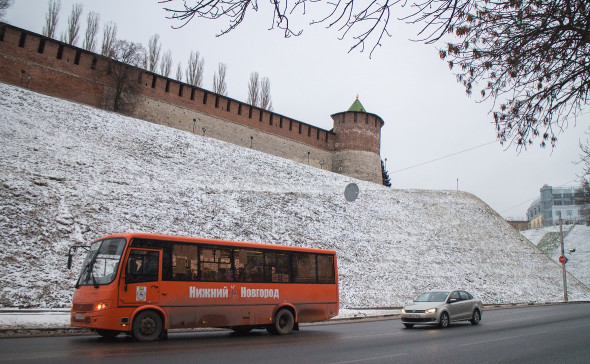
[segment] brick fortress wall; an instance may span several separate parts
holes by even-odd
[[[132,68],[130,79],[136,80],[135,106],[128,113],[133,117],[214,138],[345,175],[381,184],[380,145],[380,130],[383,124],[379,117],[372,114],[347,112],[333,115],[335,128],[328,131],[230,98],[137,68]],[[23,87],[49,95],[102,108],[111,107],[113,92],[113,79],[107,72],[110,60],[103,56],[0,22],[0,81]],[[345,123],[338,122],[334,115],[342,115],[339,120]]]

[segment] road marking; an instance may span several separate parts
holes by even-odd
[[[398,332],[388,332],[386,333],[379,333],[371,334],[359,335],[345,336],[342,338],[347,339],[355,339],[367,337],[382,336],[398,335],[402,333]]]
[[[348,361],[334,362],[329,363],[331,364],[343,364],[354,363],[358,363],[376,360],[394,358],[402,356],[406,356],[409,354],[407,353],[400,353],[402,354],[386,355],[388,356],[373,357],[360,359]]]
[[[538,318],[549,317],[557,316],[561,315],[570,314],[570,312],[565,312],[563,313],[547,314],[531,316],[524,317],[518,318],[512,318],[504,320],[492,321],[486,321],[485,323],[486,325],[502,323],[507,322],[521,321],[525,321]]]
[[[510,340],[511,339],[530,336],[543,334],[550,333],[547,331],[542,331],[540,332],[532,333],[528,334],[518,335],[507,337],[500,338],[496,339],[490,339],[473,342],[462,344],[458,346],[462,346],[475,345],[485,343],[490,343],[496,341]]]

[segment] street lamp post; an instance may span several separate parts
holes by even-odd
[[[308,166],[310,162],[310,151],[307,152],[308,158]]]
[[[195,131],[196,119],[197,118],[193,118],[193,131],[192,129],[193,135]]]
[[[250,136],[250,148],[254,147],[253,146],[253,136]]]

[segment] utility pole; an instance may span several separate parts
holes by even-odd
[[[563,279],[564,295],[564,302],[568,302],[567,284],[566,277],[566,267],[565,265],[567,261],[567,259],[563,259],[562,264],[562,275]],[[559,213],[560,238],[561,256],[561,257],[565,257],[564,246],[562,223],[561,210]]]

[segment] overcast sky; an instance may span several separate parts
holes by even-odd
[[[102,41],[102,25],[108,21],[116,22],[118,29],[117,38],[142,43],[146,48],[150,36],[159,34],[163,52],[170,48],[173,60],[171,77],[175,76],[178,62],[185,70],[190,51],[199,51],[205,62],[203,88],[212,89],[213,76],[219,62],[227,64],[228,97],[246,102],[249,76],[254,71],[270,79],[274,112],[329,130],[333,127],[330,115],[348,110],[357,95],[367,111],[379,115],[385,122],[382,132],[381,157],[386,158],[393,188],[410,189],[461,190],[474,194],[503,216],[524,218],[527,207],[539,194],[539,189],[545,184],[557,186],[578,184],[582,166],[573,164],[580,156],[579,141],[588,139],[586,133],[590,125],[590,109],[568,127],[559,137],[557,149],[539,149],[538,143],[519,154],[514,148],[494,142],[496,137],[490,113],[491,103],[480,104],[476,98],[468,98],[444,61],[439,60],[437,46],[413,42],[417,28],[398,22],[391,29],[392,36],[386,38],[369,59],[369,52],[347,51],[354,44],[351,38],[340,40],[335,29],[325,29],[325,25],[304,26],[302,35],[285,39],[281,30],[270,30],[272,17],[268,2],[260,1],[258,13],[250,10],[244,22],[235,30],[221,37],[216,37],[226,23],[196,19],[181,29],[172,29],[173,23],[156,0],[61,0],[62,5],[58,25],[58,38],[65,29],[73,3],[81,3],[84,7],[80,38],[77,45],[81,47],[88,12],[93,11],[100,13],[99,45]],[[42,32],[49,0],[14,0],[3,21],[38,33]],[[309,22],[313,17],[309,16],[301,22]]]

